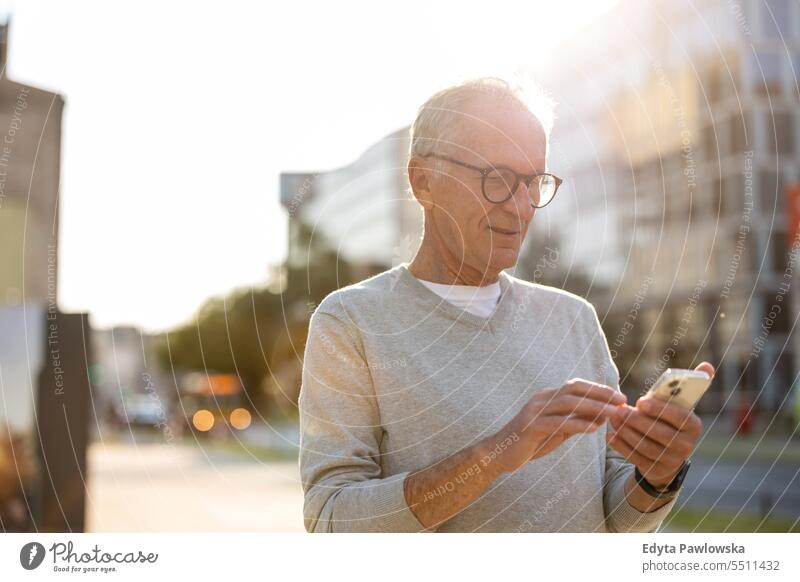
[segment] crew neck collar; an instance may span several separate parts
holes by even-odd
[[[499,272],[498,282],[500,289],[500,296],[495,310],[487,317],[483,317],[462,309],[444,299],[427,287],[408,270],[409,263],[404,262],[390,270],[404,289],[412,293],[423,301],[438,313],[469,326],[487,330],[494,333],[501,328],[512,310],[512,304],[513,286],[510,277],[503,271]]]
[[[462,285],[450,285],[419,279],[426,287],[428,287],[456,297],[472,297],[476,299],[495,298],[499,297],[500,290],[499,281],[484,286]]]

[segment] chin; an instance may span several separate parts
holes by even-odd
[[[489,263],[490,268],[499,272],[505,269],[510,268],[516,265],[518,259],[519,253],[518,251],[513,251],[510,249],[504,249],[500,250],[495,250],[490,258]]]

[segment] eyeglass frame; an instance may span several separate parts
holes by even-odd
[[[447,161],[480,172],[481,176],[481,187],[484,198],[491,203],[497,204],[501,204],[513,197],[519,186],[520,182],[524,182],[528,189],[532,180],[538,176],[547,175],[555,179],[555,187],[553,195],[549,201],[542,206],[538,206],[531,202],[531,206],[537,209],[544,208],[552,202],[560,186],[563,182],[563,179],[551,173],[545,172],[537,172],[528,175],[520,174],[508,166],[499,165],[482,168],[444,155],[434,153],[430,153],[419,156],[423,158],[433,157]],[[487,195],[485,189],[486,177],[489,173],[501,169],[507,170],[514,174],[515,178],[515,182],[514,187],[509,189],[509,195],[504,199],[500,201],[491,200]]]

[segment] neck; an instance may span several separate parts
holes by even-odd
[[[488,268],[481,270],[470,266],[447,251],[446,246],[429,235],[426,231],[419,249],[408,268],[412,275],[420,279],[436,283],[451,285],[485,286],[495,283],[499,280],[499,272]]]

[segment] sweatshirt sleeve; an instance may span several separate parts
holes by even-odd
[[[600,431],[605,447],[605,474],[603,498],[607,530],[611,532],[655,532],[672,509],[678,499],[678,493],[666,504],[651,512],[642,512],[630,505],[625,494],[625,483],[634,472],[634,465],[606,443],[605,435],[608,428],[605,424]],[[595,308],[589,303],[591,313],[592,345],[597,356],[594,360],[601,369],[600,378],[604,378],[604,383],[620,391],[618,369],[612,358],[608,342],[598,318]]]
[[[344,321],[335,315],[318,311],[311,318],[304,356],[299,404],[300,416],[300,468],[304,497],[304,523],[308,532],[417,532],[425,530],[407,504],[404,493],[404,482],[408,472],[383,476],[380,461],[380,445],[383,433],[370,370],[360,349],[357,333]]]

